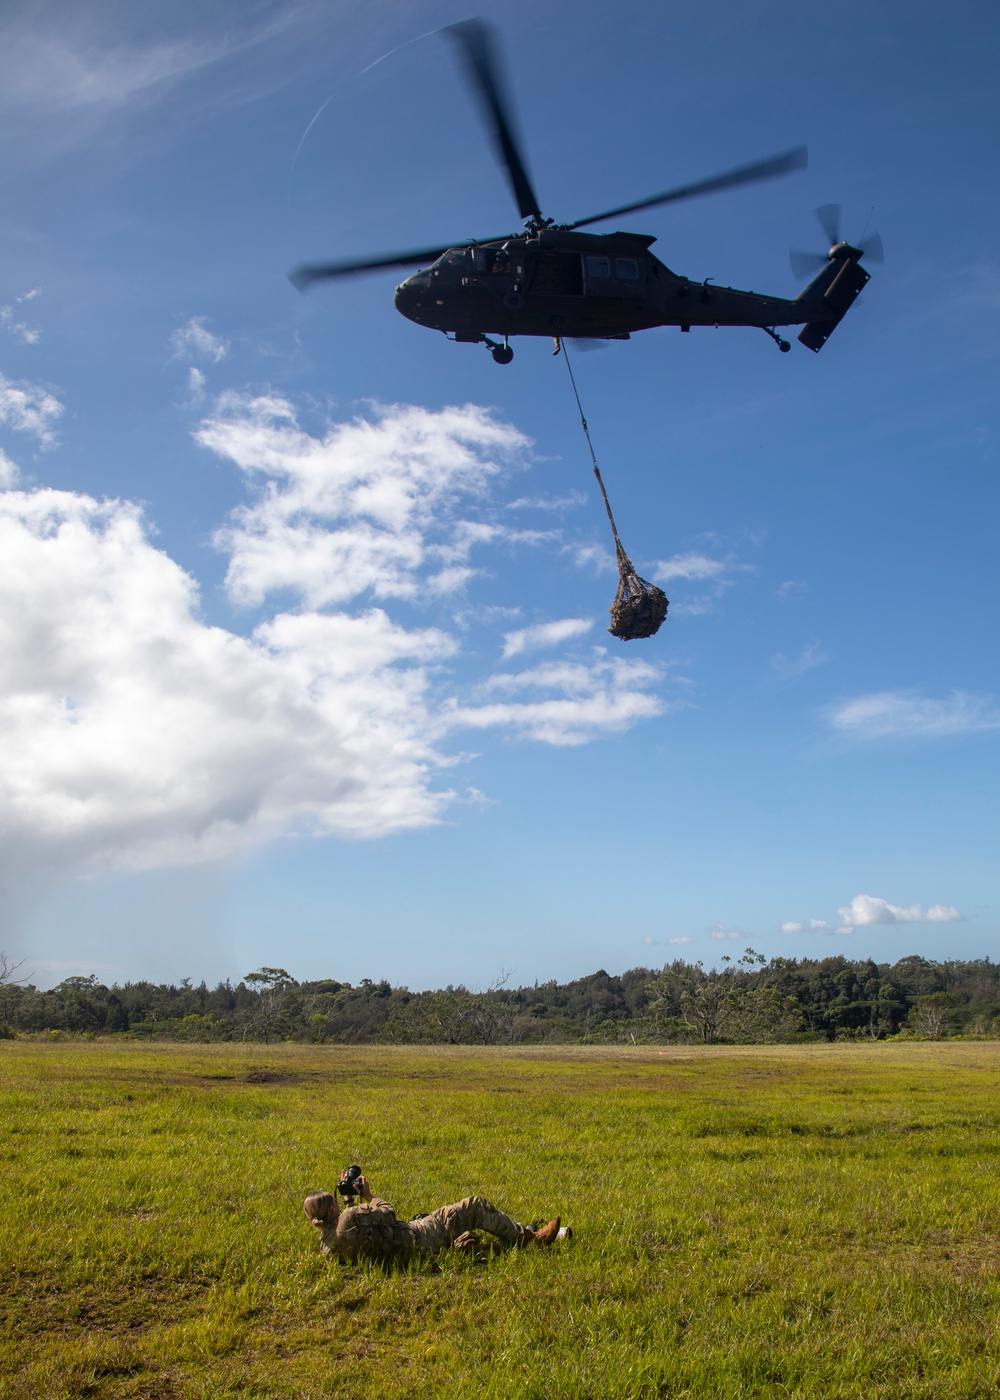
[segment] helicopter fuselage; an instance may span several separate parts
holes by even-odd
[[[530,336],[613,339],[658,326],[747,326],[764,328],[841,319],[837,309],[822,296],[839,267],[829,266],[795,299],[782,299],[691,280],[673,273],[649,251],[653,236],[620,232],[602,235],[543,228],[531,234],[446,251],[429,267],[404,280],[396,289],[395,306],[407,319],[467,342],[480,342],[488,336]]]

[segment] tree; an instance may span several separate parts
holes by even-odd
[[[15,963],[4,951],[0,950],[0,991],[23,984],[26,979],[14,976],[23,965],[23,961]],[[0,1038],[14,1038],[15,1032],[9,1024],[8,1013],[8,996],[0,996]]]
[[[288,991],[298,986],[297,981],[284,969],[263,966],[258,971],[246,975],[244,980],[258,995],[258,1004],[251,1023],[259,1029],[265,1044],[269,1043],[270,1036],[280,1030],[283,1002]]]
[[[726,966],[720,971],[705,971],[700,962],[693,966],[677,961],[649,986],[653,1018],[665,1013],[693,1031],[702,1044],[712,1044],[723,1038],[739,1041],[771,1042],[800,1028],[802,1021],[796,998],[779,985],[779,979],[788,979],[789,965],[786,960],[776,960],[768,964],[763,955],[748,947],[736,964],[728,956],[721,959]]]
[[[919,997],[909,1015],[909,1025],[921,1036],[928,1039],[941,1039],[946,1032],[951,1012],[956,1003],[956,997],[952,993],[941,991]]]

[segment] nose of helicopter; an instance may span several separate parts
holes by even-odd
[[[424,274],[418,273],[406,279],[397,286],[394,296],[394,305],[399,312],[412,321],[420,323],[424,320],[423,305],[430,288],[430,278]]]

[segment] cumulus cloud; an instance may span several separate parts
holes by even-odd
[[[16,485],[19,479],[19,470],[16,463],[0,448],[0,490],[6,490]]]
[[[229,395],[196,433],[202,445],[237,464],[257,491],[254,501],[235,512],[229,525],[219,532],[216,543],[231,556],[226,581],[233,598],[246,605],[258,605],[271,593],[292,588],[312,608],[335,604],[369,590],[374,597],[415,599],[429,590],[440,593],[459,590],[472,574],[467,560],[478,546],[522,540],[523,534],[492,522],[469,519],[456,509],[460,500],[483,501],[493,478],[528,449],[525,436],[479,407],[449,408],[436,412],[409,406],[385,408],[372,417],[334,425],[317,438],[300,427],[292,406],[281,397]]]
[[[431,792],[427,781],[435,767],[423,668],[398,665],[448,656],[454,643],[436,630],[405,632],[376,610],[360,616],[280,615],[247,639],[200,622],[195,584],[170,558],[150,545],[136,506],[41,490],[0,497],[0,643],[6,679],[0,714],[6,757],[0,782],[0,830],[16,861],[37,847],[58,859],[95,855],[137,865],[219,855],[259,837],[298,828],[364,836],[433,822],[447,796]]]
[[[712,925],[708,935],[714,940],[719,941],[729,941],[741,939],[747,936],[741,929],[730,929],[720,924]]]
[[[594,625],[592,619],[576,618],[568,618],[540,624],[507,633],[504,637],[503,658],[508,659],[525,651],[551,646],[586,634]]]
[[[886,691],[860,696],[832,707],[827,712],[828,724],[845,736],[862,740],[940,738],[1000,730],[1000,711],[993,697],[956,690],[943,700],[902,691]]]
[[[55,442],[55,425],[63,410],[63,405],[48,390],[27,381],[14,381],[7,378],[0,371],[0,425],[33,436],[43,448],[53,446]]]
[[[668,944],[681,946],[689,944],[694,941],[693,938],[686,936],[677,936],[667,940]]]
[[[962,921],[964,917],[955,907],[936,904],[925,910],[918,903],[905,907],[896,906],[880,898],[864,894],[860,894],[853,897],[849,904],[838,909],[841,925],[855,927],[908,923],[938,923]]]
[[[228,354],[229,342],[223,338],[216,336],[204,325],[205,317],[192,317],[185,325],[174,331],[170,339],[174,352],[175,358],[200,361],[208,363],[218,363]]]
[[[442,780],[457,762],[441,745],[456,731],[496,729],[550,744],[582,743],[662,712],[657,668],[595,650],[591,660],[487,678],[478,692],[455,680],[460,640],[443,627],[404,625],[359,598],[380,591],[375,564],[388,559],[392,595],[426,600],[426,587],[471,551],[505,539],[467,516],[469,501],[483,505],[490,480],[526,441],[479,409],[389,410],[314,438],[300,430],[288,405],[245,401],[202,426],[201,441],[244,464],[257,494],[227,527],[235,565],[251,544],[259,548],[263,577],[251,590],[241,566],[230,571],[232,593],[260,601],[281,588],[284,598],[247,636],[203,622],[195,580],[153,543],[139,507],[51,489],[0,493],[0,655],[5,659],[0,715],[5,760],[0,769],[0,849],[7,867],[92,861],[139,867],[215,858],[262,839],[294,833],[370,837],[435,823],[456,795]],[[368,553],[345,546],[340,534],[368,539]]]
[[[838,910],[839,923],[835,925],[827,920],[814,918],[804,922],[788,921],[780,924],[780,931],[785,934],[817,933],[828,936],[850,936],[858,927],[911,923],[936,923],[962,921],[964,917],[955,907],[938,904],[925,909],[919,904],[903,907],[893,905],[881,898],[859,893],[849,903]]]

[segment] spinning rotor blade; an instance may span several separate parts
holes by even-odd
[[[878,233],[873,233],[861,242],[860,246],[864,257],[867,261],[878,263],[884,262],[884,248],[881,238]]]
[[[462,51],[470,85],[482,107],[494,141],[508,173],[513,191],[522,219],[543,218],[514,134],[509,104],[503,93],[496,43],[492,29],[482,20],[472,19],[447,26],[442,32],[452,35]]]
[[[841,242],[840,230],[841,216],[841,204],[835,203],[819,207],[814,211],[831,247]]]
[[[815,212],[827,238],[831,240],[829,253],[821,254],[792,249],[789,254],[790,262],[794,276],[800,280],[812,276],[831,261],[831,255],[841,242],[841,207],[838,203],[819,207]],[[872,233],[855,244],[855,253],[859,251],[864,260],[876,263],[884,262],[884,247],[879,233]]]
[[[564,227],[570,230],[643,209],[679,201],[739,185],[767,179],[807,167],[807,148],[803,146],[766,160],[732,170],[708,179],[674,189],[641,201],[609,210],[574,222]]]
[[[326,264],[301,266],[289,274],[289,279],[298,290],[305,291],[312,283],[390,267],[402,267],[433,262],[451,247],[470,246],[469,241],[462,243],[447,244],[439,247],[387,255],[379,258],[350,262],[343,261]]]
[[[793,274],[797,280],[802,280],[813,275],[828,263],[827,255],[792,249],[789,253],[789,258]]]

